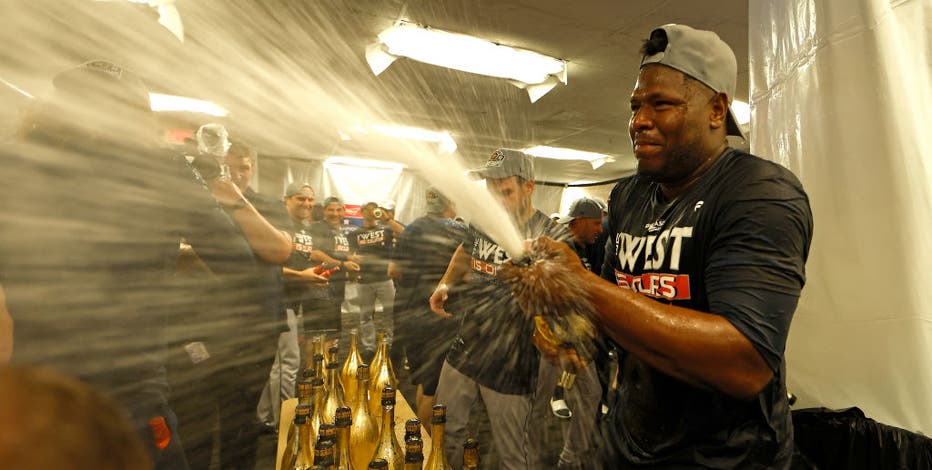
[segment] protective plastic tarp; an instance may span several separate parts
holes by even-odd
[[[808,280],[787,342],[788,388],[800,397],[800,406],[859,407],[877,421],[928,434],[932,431],[932,267],[932,134],[929,130],[929,113],[932,103],[932,0],[768,0],[749,2],[750,62],[752,119],[751,148],[754,153],[786,165],[800,177],[810,197],[815,221],[815,233],[807,269]]]
[[[796,448],[814,468],[825,469],[873,470],[878,469],[923,469],[932,468],[932,440],[922,435],[880,423],[865,417],[863,412],[857,408],[836,411],[823,408],[814,408],[793,411],[793,418]]]

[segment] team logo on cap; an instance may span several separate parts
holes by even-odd
[[[488,167],[499,167],[503,164],[505,157],[504,153],[500,150],[495,150],[491,155],[485,166]]]
[[[86,68],[103,72],[115,77],[116,78],[122,78],[123,70],[122,68],[114,64],[107,61],[101,60],[97,60],[86,63],[85,66]]]

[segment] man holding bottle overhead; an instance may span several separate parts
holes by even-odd
[[[522,313],[506,286],[496,276],[498,270],[508,257],[504,250],[494,241],[474,227],[470,227],[430,300],[431,310],[444,317],[462,316],[462,325],[442,368],[436,396],[436,403],[446,405],[448,409],[445,440],[450,462],[462,462],[462,443],[466,437],[466,426],[473,403],[481,397],[489,416],[503,469],[537,470],[539,453],[528,429],[539,361],[539,357],[530,340],[534,329],[533,321]],[[533,158],[516,150],[500,149],[493,152],[487,163],[472,173],[485,179],[487,188],[505,209],[524,238],[546,236],[557,239],[568,239],[567,231],[531,205],[531,196],[535,186]],[[450,287],[464,281],[462,312],[445,312],[444,307]]]
[[[789,468],[793,451],[793,435],[786,390],[785,341],[803,284],[813,225],[808,199],[798,179],[784,167],[727,146],[726,135],[742,136],[728,105],[735,89],[737,65],[733,52],[716,34],[679,25],[666,25],[652,31],[642,50],[642,65],[631,99],[630,132],[639,172],[619,182],[610,195],[609,243],[602,278],[583,269],[571,249],[547,239],[535,242],[553,261],[564,265],[595,307],[596,324],[624,353],[617,392],[602,423],[602,461],[606,468]],[[507,267],[505,277],[520,276],[520,268]]]

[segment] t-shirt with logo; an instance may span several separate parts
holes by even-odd
[[[612,191],[610,201],[609,244],[602,276],[624,289],[634,290],[657,301],[722,316],[747,337],[773,371],[773,381],[753,400],[743,401],[712,390],[701,389],[664,374],[632,354],[625,354],[616,402],[603,429],[606,446],[602,446],[604,460],[638,466],[673,468],[700,466],[716,468],[787,468],[792,454],[792,427],[786,395],[784,349],[790,324],[805,277],[804,269],[812,234],[812,218],[807,196],[797,178],[782,166],[730,148],[686,192],[673,201],[664,200],[658,184],[638,175],[621,180]]]
[[[301,223],[294,223],[291,231],[292,245],[292,251],[284,266],[293,270],[302,271],[320,264],[310,259],[311,254],[314,249],[314,242],[313,237],[309,232],[309,227]],[[306,283],[306,282],[285,280],[287,302],[290,308],[296,308],[300,302],[313,299],[325,299],[330,298],[329,287]]]
[[[312,224],[308,230],[313,240],[315,248],[322,251],[332,258],[342,261],[346,261],[351,252],[350,244],[349,240],[341,227],[335,227],[327,222],[322,220]],[[344,298],[346,276],[345,271],[333,274],[330,279],[330,288],[334,298],[340,301]]]
[[[461,304],[464,311],[452,313],[463,317],[459,335],[454,341],[447,359],[452,366],[481,385],[503,394],[527,394],[532,392],[535,386],[539,358],[531,338],[534,328],[533,322],[520,308],[510,291],[496,276],[497,271],[509,257],[498,244],[476,228],[470,226],[463,241],[463,249],[470,257],[470,281],[462,292]],[[569,232],[540,211],[536,211],[520,231],[523,239],[533,239],[544,236],[563,241],[569,240]]]
[[[372,227],[359,227],[348,234],[351,252],[364,256],[360,263],[360,277],[359,282],[364,283],[382,282],[389,279],[387,271],[394,243],[392,229],[380,224]]]

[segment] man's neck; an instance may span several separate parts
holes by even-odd
[[[526,210],[522,214],[518,215],[513,215],[513,219],[519,228],[525,226],[536,211],[532,206],[528,206]]]
[[[724,152],[727,147],[727,142],[723,142],[721,145],[707,153],[705,157],[699,165],[688,175],[679,181],[671,183],[660,183],[661,193],[668,202],[674,200],[684,193],[690,187],[713,165]]]

